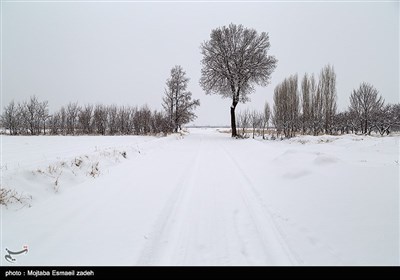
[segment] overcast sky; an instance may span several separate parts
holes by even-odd
[[[228,125],[230,121],[229,111],[230,101],[217,95],[205,95],[199,85],[201,66],[200,43],[208,39],[213,28],[234,23],[269,33],[271,46],[269,53],[279,60],[269,85],[253,92],[250,103],[237,105],[238,112],[247,107],[262,110],[265,101],[272,101],[274,87],[286,77],[297,72],[300,77],[306,72],[318,74],[321,68],[328,63],[333,64],[337,75],[337,89],[339,110],[344,110],[348,105],[350,92],[365,80],[378,89],[388,103],[399,102],[399,2],[375,3],[317,3],[313,2],[293,3],[171,3],[103,3],[99,2],[85,3],[25,3],[2,2],[2,107],[12,100],[21,101],[34,94],[41,100],[49,100],[50,112],[71,101],[77,101],[82,105],[88,103],[147,105],[155,109],[160,109],[166,80],[173,65],[182,65],[190,78],[189,87],[194,97],[200,99],[201,105],[197,110],[198,119],[193,124],[202,125]]]

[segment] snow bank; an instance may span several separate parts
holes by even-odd
[[[237,140],[214,129],[190,129],[190,134],[178,134],[163,138],[126,136],[122,137],[101,136],[91,137],[19,137],[3,136],[2,186],[15,190],[27,197],[29,206],[1,207],[1,250],[20,250],[25,244],[29,249],[28,254],[17,256],[16,265],[399,265],[399,137],[339,136],[304,136],[282,141]],[[1,258],[2,265],[13,265]]]

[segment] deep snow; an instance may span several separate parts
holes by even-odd
[[[236,140],[215,129],[191,129],[189,134],[184,136],[172,135],[167,137],[95,136],[57,137],[53,136],[23,137],[2,136],[2,186],[33,197],[24,206],[16,204],[1,208],[1,265],[13,265],[5,260],[6,249],[17,251],[28,245],[29,253],[15,256],[17,265],[399,265],[399,137],[341,136],[304,136],[282,141]]]

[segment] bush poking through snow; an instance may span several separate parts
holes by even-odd
[[[76,167],[80,167],[83,161],[83,160],[79,158],[75,158],[74,163]]]
[[[14,190],[7,189],[5,188],[1,188],[0,191],[0,205],[2,205],[6,207],[11,204],[21,204],[23,208],[24,207],[26,206],[31,207],[30,203],[29,203],[33,196],[21,194]]]
[[[123,150],[112,149],[96,150],[95,154],[91,155],[83,155],[75,157],[68,161],[61,161],[55,162],[49,165],[45,168],[39,168],[32,173],[37,174],[45,176],[50,178],[50,183],[55,192],[59,192],[60,185],[62,180],[60,179],[67,177],[71,177],[70,175],[77,177],[89,176],[95,178],[100,176],[100,162],[104,161],[104,166],[102,162],[102,168],[120,162],[121,158],[127,159],[127,152]]]
[[[99,162],[95,162],[97,163],[93,163],[91,166],[91,172],[90,170],[89,175],[93,177],[93,178],[98,177],[100,173],[99,168]]]
[[[53,187],[55,192],[57,193],[59,190],[59,179],[63,172],[63,169],[61,168],[65,167],[65,164],[67,164],[63,161],[56,164],[50,165],[45,170],[39,169],[36,170],[36,173],[43,175],[44,175],[53,179],[54,179],[54,185]]]

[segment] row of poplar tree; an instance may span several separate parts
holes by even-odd
[[[253,136],[258,133],[265,137],[265,131],[271,123],[277,136],[292,137],[300,133],[305,134],[318,135],[322,133],[329,134],[336,134],[357,133],[368,134],[372,132],[389,135],[391,131],[400,131],[400,104],[385,104],[384,100],[375,87],[365,82],[352,92],[349,99],[350,104],[346,111],[337,112],[336,76],[333,66],[327,65],[321,71],[317,81],[314,75],[305,74],[300,83],[297,74],[285,79],[274,88],[273,109],[266,102],[263,113],[248,110],[240,113],[238,117],[238,124],[240,135],[247,136],[250,128]]]
[[[167,80],[162,104],[164,111],[152,110],[146,105],[140,107],[134,106],[119,106],[115,105],[89,104],[81,106],[76,102],[71,102],[50,115],[48,101],[41,101],[34,95],[28,101],[19,102],[11,101],[3,110],[1,117],[1,126],[5,128],[5,132],[14,135],[37,135],[41,134],[62,135],[96,134],[103,135],[144,135],[177,132],[185,124],[195,119],[194,109],[201,104],[198,100],[192,100],[192,94],[187,88],[189,80],[181,66],[176,66],[171,69],[170,76]]]

